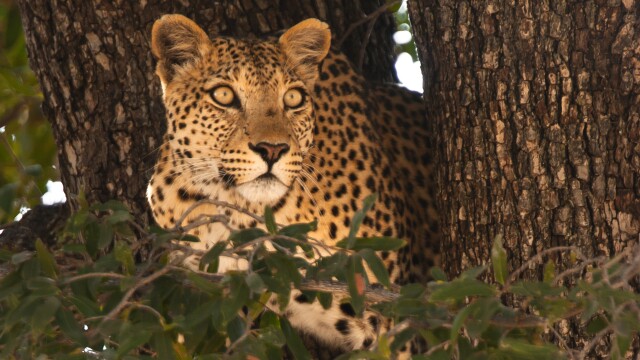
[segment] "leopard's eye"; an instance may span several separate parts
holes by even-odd
[[[286,107],[294,109],[299,107],[303,104],[305,99],[305,95],[301,89],[297,88],[293,88],[286,91],[284,95],[284,103]]]
[[[223,85],[213,89],[212,93],[212,97],[214,101],[223,106],[230,106],[233,102],[235,98],[235,94],[231,88]]]

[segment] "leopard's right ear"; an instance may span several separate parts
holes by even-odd
[[[205,48],[211,43],[206,33],[194,22],[183,15],[175,14],[171,14],[163,16],[154,23],[152,30],[151,50],[154,55],[158,60],[156,72],[160,79],[164,88],[172,79],[177,69],[182,66],[204,55]]]

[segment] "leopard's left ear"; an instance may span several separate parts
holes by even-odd
[[[288,30],[280,37],[279,44],[285,57],[285,64],[292,70],[300,76],[307,86],[312,87],[319,73],[318,65],[325,57],[330,49],[331,41],[331,33],[327,24],[316,19],[308,19],[299,23]]]
[[[210,41],[206,33],[194,22],[185,16],[177,14],[171,14],[163,16],[154,23],[152,30],[152,35],[151,48],[154,55],[158,60],[156,72],[160,78],[164,86],[172,80],[177,69],[188,63],[196,60],[202,56],[206,47],[210,45]]]

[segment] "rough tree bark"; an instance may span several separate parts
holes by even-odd
[[[242,36],[262,36],[290,26],[305,18],[316,17],[328,22],[334,31],[335,38],[339,39],[349,26],[380,7],[385,1],[317,0],[300,2],[288,0],[246,0],[229,2],[152,0],[139,2],[66,0],[19,0],[31,66],[39,79],[44,96],[43,110],[51,123],[57,144],[61,176],[71,210],[78,209],[78,195],[83,194],[90,204],[116,198],[128,205],[142,225],[149,222],[145,192],[165,125],[159,82],[154,75],[154,62],[149,48],[150,30],[154,20],[166,13],[181,13],[193,19],[211,33]],[[364,60],[364,72],[373,80],[394,80],[391,34],[395,27],[391,14],[381,14],[372,32]],[[367,29],[366,24],[353,31],[343,46],[354,61],[358,61]]]
[[[334,40],[340,40],[350,27],[384,5],[385,0],[313,0],[300,2],[289,0],[247,0],[218,2],[189,0],[175,1],[149,0],[145,1],[19,0],[31,66],[38,77],[44,96],[43,109],[51,124],[58,148],[60,172],[71,211],[78,209],[81,193],[90,204],[116,198],[125,203],[142,226],[151,221],[145,196],[147,184],[165,128],[164,112],[159,82],[154,74],[155,64],[149,47],[151,25],[164,13],[181,13],[193,19],[209,33],[237,36],[259,36],[271,34],[312,16],[328,22],[333,31]],[[364,75],[373,80],[395,81],[392,36],[395,26],[392,14],[379,12],[373,28],[364,23],[349,34],[342,47],[355,64],[362,63]],[[305,342],[312,352],[322,358],[324,349],[319,348],[312,339],[306,337]],[[15,243],[15,235],[12,231],[7,243]],[[34,241],[37,236],[28,234],[23,237]],[[360,54],[368,40],[366,52]],[[24,249],[32,246],[27,240]],[[48,223],[63,224],[62,220]]]
[[[409,0],[409,7],[425,80],[425,96],[438,135],[440,199],[445,237],[442,245],[443,267],[452,275],[489,260],[492,240],[496,234],[504,234],[511,270],[541,250],[560,245],[576,245],[588,256],[612,255],[639,241],[640,223],[640,2],[636,0],[610,1],[599,0],[569,1],[542,0],[529,1],[483,0]],[[570,335],[576,324],[562,328],[570,346],[579,349],[583,337]],[[569,254],[560,254],[555,260],[560,268],[569,264]],[[526,277],[541,276],[541,267],[531,268]]]

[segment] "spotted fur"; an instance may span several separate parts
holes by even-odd
[[[356,73],[344,55],[329,50],[330,34],[327,25],[315,19],[306,20],[286,32],[278,41],[248,40],[220,37],[209,39],[197,25],[180,15],[167,15],[154,24],[152,48],[158,60],[157,74],[162,81],[168,125],[167,135],[148,190],[148,196],[156,221],[164,227],[173,227],[187,209],[199,200],[215,198],[261,214],[266,204],[272,207],[277,222],[283,224],[318,221],[318,229],[310,235],[332,245],[348,235],[352,218],[368,195],[378,193],[378,201],[364,219],[358,236],[390,236],[406,239],[409,245],[398,252],[380,253],[394,283],[423,281],[426,270],[436,262],[439,230],[434,205],[434,183],[428,127],[425,123],[424,106],[419,95],[392,85],[372,85]],[[382,320],[369,311],[359,319],[349,304],[336,301],[331,309],[324,309],[316,302],[309,302],[301,292],[293,292],[290,304],[284,312],[296,329],[340,350],[367,348],[380,330]],[[203,204],[187,217],[185,224],[202,214],[225,214],[234,228],[259,227],[254,219],[228,208]],[[208,224],[192,230],[202,241],[191,245],[204,251],[230,234],[222,224]],[[212,92],[224,85],[233,91],[234,99],[227,107],[217,103]],[[282,97],[291,89],[302,93],[303,103],[295,108],[287,107]],[[246,263],[228,258],[221,260],[220,271],[247,267]],[[198,257],[187,260],[187,266],[197,267]]]

